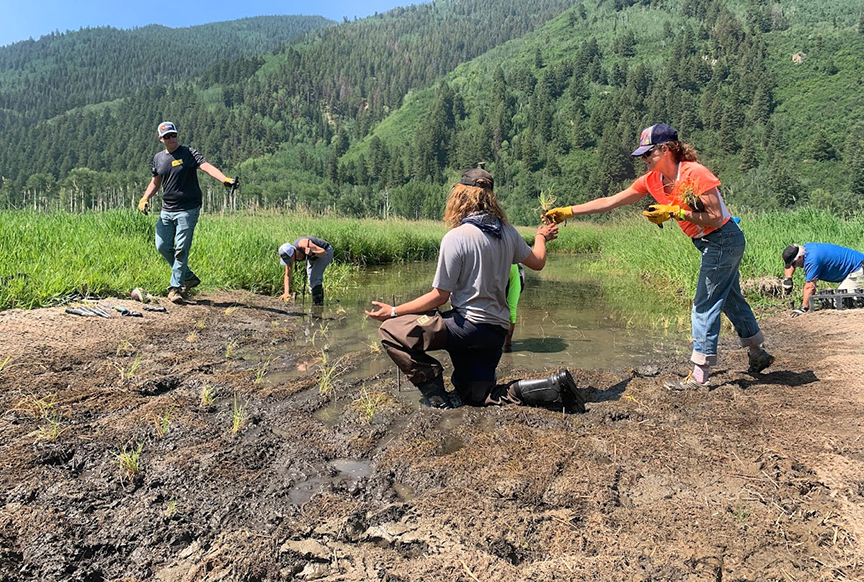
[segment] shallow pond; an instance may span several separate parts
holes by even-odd
[[[634,323],[626,314],[626,306],[631,305],[635,313],[646,297],[620,297],[640,287],[625,281],[584,274],[584,260],[570,256],[553,255],[542,272],[537,273],[526,269],[526,284],[520,300],[512,352],[503,354],[500,370],[504,373],[510,368],[541,370],[562,366],[597,369],[618,369],[643,363],[657,356],[688,351],[687,333]],[[301,341],[325,351],[328,364],[333,365],[345,354],[361,351],[370,354],[349,376],[366,377],[382,372],[392,365],[385,353],[378,352],[377,321],[364,317],[363,310],[371,307],[372,299],[390,303],[407,301],[429,290],[435,269],[435,262],[420,262],[392,266],[361,268],[347,287],[327,293],[327,306],[315,313],[307,302],[303,309],[308,313]],[[301,374],[321,363],[319,358],[297,362],[297,370],[285,370],[269,375],[273,381]],[[445,352],[439,352],[442,362],[449,366]],[[677,306],[675,310],[687,315],[684,308]]]

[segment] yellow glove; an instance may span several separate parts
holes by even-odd
[[[223,181],[223,185],[229,188],[235,185],[235,181],[238,186],[239,186],[239,179],[227,177]]]
[[[684,210],[677,205],[654,204],[649,206],[642,214],[651,222],[655,224],[660,224],[668,220],[673,218],[677,220],[684,220]]]
[[[573,214],[571,205],[566,207],[559,207],[548,210],[545,214],[544,217],[555,223],[560,223],[566,220],[573,218]]]
[[[150,205],[149,200],[146,196],[142,196],[138,204],[138,210],[143,214],[147,215],[149,211],[149,207]]]

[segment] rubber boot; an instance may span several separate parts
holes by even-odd
[[[523,403],[530,406],[554,407],[561,406],[579,412],[585,412],[585,401],[577,389],[574,381],[568,370],[562,369],[545,378],[540,379],[520,380],[514,383],[512,387],[518,399]]]
[[[424,397],[423,404],[432,408],[445,409],[449,409],[456,408],[462,405],[461,399],[454,393],[447,393],[444,384],[443,376],[440,375],[431,381],[421,385],[417,386],[418,389]]]
[[[311,293],[314,306],[315,305],[323,305],[324,301],[324,292],[323,285],[318,285],[311,288]]]

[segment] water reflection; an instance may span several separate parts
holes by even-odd
[[[537,273],[526,270],[526,284],[519,305],[512,352],[503,354],[500,373],[506,374],[509,367],[539,371],[558,366],[611,369],[638,365],[654,357],[687,350],[686,334],[637,325],[621,312],[621,305],[632,305],[635,311],[657,300],[633,296],[633,283],[584,273],[582,260],[569,256],[553,256],[544,271]],[[434,261],[360,269],[347,288],[328,292],[328,305],[306,317],[300,342],[314,353],[295,362],[295,370],[282,370],[279,380],[301,375],[321,365],[321,354],[326,352],[329,366],[348,354],[355,367],[344,377],[370,377],[391,368],[393,364],[379,348],[377,332],[378,322],[365,317],[362,310],[371,307],[371,300],[400,303],[409,300],[429,290],[436,266]],[[446,352],[439,352],[436,356],[449,366]]]

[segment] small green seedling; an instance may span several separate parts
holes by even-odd
[[[135,373],[141,362],[141,355],[135,357],[135,359],[128,368],[126,368],[116,363],[113,365],[118,369],[120,376],[121,381],[125,381],[129,380],[134,377]]]
[[[62,419],[59,415],[47,414],[44,419],[48,422],[48,426],[40,429],[38,433],[38,440],[43,441],[55,442],[68,428],[61,428],[61,423]]]
[[[552,188],[551,187],[546,190],[541,191],[538,197],[541,210],[541,218],[545,215],[548,210],[553,207],[556,201],[556,198],[552,192]]]
[[[238,340],[230,340],[226,346],[225,353],[225,358],[230,359],[233,355],[235,351],[239,344]]]
[[[356,407],[368,423],[371,424],[375,415],[381,406],[387,402],[388,398],[386,394],[380,391],[370,392],[364,388],[361,391],[360,397],[354,401]]]
[[[329,398],[335,389],[334,379],[337,374],[337,369],[340,362],[338,361],[332,366],[327,366],[327,352],[323,349],[321,363],[319,367],[319,377],[318,382],[319,394],[325,398]]]
[[[7,365],[11,360],[11,356],[4,358],[6,359],[1,362],[0,363],[0,372],[1,372],[5,369]]]
[[[164,513],[166,517],[171,518],[176,514],[177,510],[177,502],[173,500],[168,503]]]
[[[163,438],[168,435],[169,430],[171,414],[174,408],[173,406],[167,409],[163,414],[155,418],[156,433],[159,438]]]
[[[204,407],[208,407],[212,405],[214,401],[215,395],[213,388],[209,384],[205,384],[201,389],[200,398],[200,404]]]
[[[232,424],[231,433],[235,435],[242,429],[246,421],[246,406],[240,404],[236,392],[233,399],[232,418]]]
[[[257,367],[256,371],[255,384],[260,384],[263,380],[263,379],[267,372],[271,362],[270,358]]]
[[[115,354],[118,356],[128,354],[133,354],[136,350],[135,346],[130,343],[129,340],[125,340],[119,344]]]
[[[116,459],[126,478],[133,479],[140,473],[140,456],[143,449],[143,442],[138,445],[137,449],[131,449],[127,451],[126,447],[124,446],[123,450],[115,456]]]

